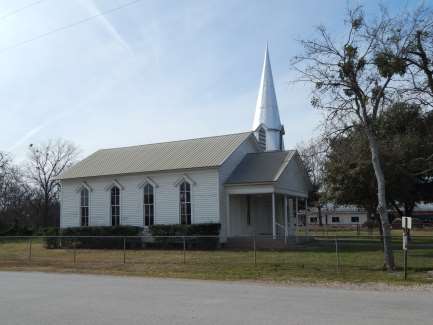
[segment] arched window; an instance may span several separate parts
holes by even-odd
[[[191,186],[188,182],[184,181],[180,184],[179,188],[180,194],[180,223],[183,224],[191,224]]]
[[[113,186],[110,191],[111,195],[111,220],[112,226],[118,226],[120,223],[120,191],[118,187],[117,186]]]
[[[152,185],[148,183],[143,187],[144,195],[143,200],[144,206],[143,205],[144,216],[144,224],[145,226],[149,226],[154,224],[154,189]]]
[[[80,225],[83,226],[88,226],[89,224],[89,190],[86,188],[82,188],[80,192]]]
[[[260,147],[262,150],[266,150],[266,130],[265,132],[264,128],[260,128],[258,132],[258,140]]]

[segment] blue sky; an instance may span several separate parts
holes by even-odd
[[[281,118],[286,130],[285,143],[288,148],[308,139],[316,132],[321,116],[310,107],[309,91],[305,86],[288,84],[294,76],[288,61],[301,50],[296,40],[313,35],[314,26],[325,24],[338,33],[348,3],[362,3],[370,14],[378,9],[378,1],[291,1],[287,0],[193,1],[144,0],[107,15],[20,46],[14,45],[82,19],[130,2],[132,0],[45,0],[14,13],[15,10],[36,2],[35,0],[0,0],[0,115],[1,125],[0,150],[9,151],[19,160],[25,157],[28,144],[42,142],[54,137],[68,139],[80,147],[83,156],[101,148],[131,145],[244,131],[251,129],[265,45],[268,40]],[[395,10],[408,4],[402,1],[382,2]]]

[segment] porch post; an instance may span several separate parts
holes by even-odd
[[[296,224],[296,233],[298,233],[299,223],[298,208],[298,197],[296,197],[295,202],[295,208]]]
[[[272,235],[273,239],[276,239],[276,220],[275,203],[275,192],[272,192]]]
[[[307,236],[308,234],[308,226],[307,211],[307,198],[304,199],[305,208],[304,206],[305,220],[305,232]]]
[[[230,195],[228,192],[226,195],[226,227],[227,237],[230,237],[231,233],[230,224]]]
[[[288,230],[288,218],[287,207],[288,209],[287,200],[287,195],[284,195],[284,216],[285,234],[285,241],[287,244]]]

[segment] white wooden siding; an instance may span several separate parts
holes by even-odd
[[[175,182],[186,173],[196,184],[191,186],[192,196],[192,223],[219,222],[218,212],[218,171],[214,169],[204,169],[184,172],[151,174],[141,174],[118,176],[105,176],[76,180],[62,180],[61,227],[80,226],[79,195],[76,190],[84,180],[94,189],[90,193],[89,224],[95,226],[104,226],[111,225],[110,210],[110,191],[105,189],[116,179],[124,188],[121,192],[120,204],[121,224],[139,226],[143,226],[143,189],[138,187],[148,175],[159,186],[154,188],[155,194],[155,215],[154,220],[155,224],[179,224],[179,188],[175,186]]]
[[[286,168],[281,175],[278,181],[275,185],[276,191],[281,191],[290,193],[292,195],[304,197],[308,197],[308,184],[304,175],[306,173],[301,166],[297,159],[292,159],[289,163]]]
[[[250,197],[250,211],[251,225],[247,224],[247,195],[232,195],[230,198],[230,236],[237,236],[252,235],[254,232],[258,235],[268,235],[272,234],[272,203],[270,195],[263,195],[259,196],[255,195]]]
[[[227,180],[235,169],[245,156],[245,155],[249,153],[258,152],[259,150],[258,146],[253,138],[249,137],[234,151],[218,169],[219,175],[219,212],[221,227],[221,232],[222,238],[224,241],[227,235],[226,216],[226,194],[224,189],[224,185]]]

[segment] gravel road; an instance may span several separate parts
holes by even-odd
[[[433,293],[425,290],[390,290],[346,289],[315,287],[283,286],[252,283],[206,281],[89,275],[18,272],[0,272],[0,325],[26,325],[83,324],[87,325],[152,324],[331,324],[433,324]]]

